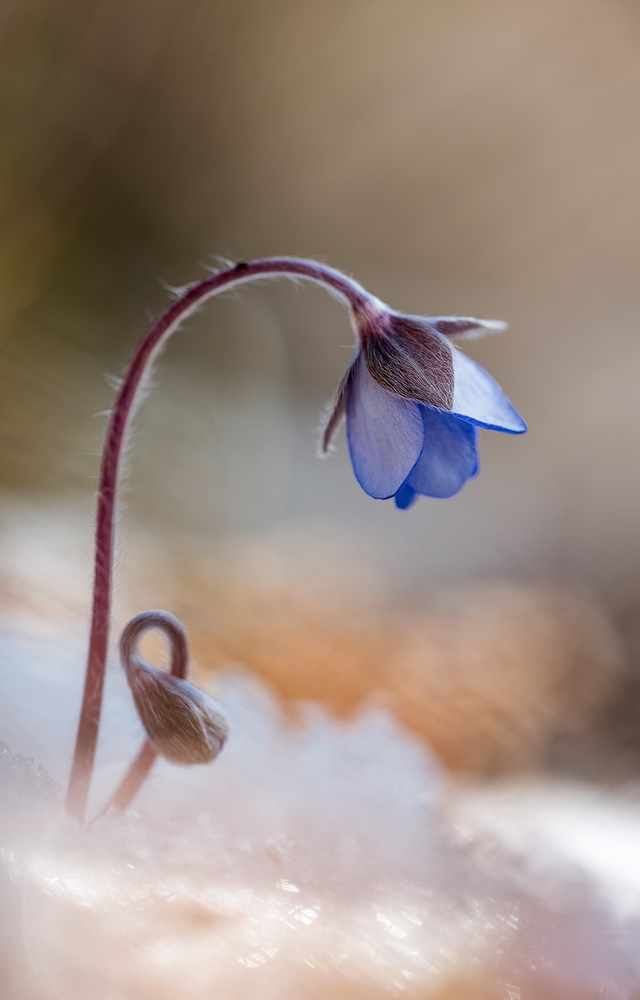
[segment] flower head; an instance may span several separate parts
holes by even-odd
[[[478,427],[516,434],[526,432],[526,424],[489,374],[456,347],[453,340],[505,328],[501,322],[451,317],[416,317],[396,313],[373,299],[364,309],[352,309],[352,320],[357,338],[357,348],[339,387],[322,432],[321,450],[326,453],[342,417],[346,415],[348,444],[354,472],[363,490],[376,499],[394,498],[397,506],[404,509],[411,505],[419,494],[439,498],[454,496],[478,471]]]

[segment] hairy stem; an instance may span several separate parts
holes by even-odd
[[[98,739],[109,637],[115,524],[118,485],[124,444],[141,386],[158,352],[184,319],[210,298],[231,287],[254,280],[279,276],[300,277],[320,284],[345,301],[355,313],[376,305],[375,300],[357,283],[331,268],[315,262],[295,258],[277,257],[244,262],[213,274],[189,287],[159,315],[140,342],[129,364],[113,407],[108,427],[99,478],[95,542],[95,562],[91,627],[83,697],[66,803],[66,810],[82,823],[85,817]],[[150,757],[147,752],[144,758],[145,767]]]

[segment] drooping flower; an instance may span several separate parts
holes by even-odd
[[[526,432],[526,424],[491,376],[454,344],[454,340],[505,328],[501,322],[451,317],[419,317],[400,314],[375,301],[360,310],[352,309],[352,321],[357,339],[356,351],[340,384],[325,423],[320,448],[325,453],[342,418],[346,416],[349,451],[356,478],[367,494],[378,499],[395,498],[396,505],[404,510],[420,495],[441,498],[453,496],[478,472],[478,427],[516,434]]]

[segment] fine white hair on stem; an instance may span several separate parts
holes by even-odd
[[[114,373],[106,372],[103,377],[108,386],[115,392],[119,391],[122,385],[123,381],[122,375],[117,375]]]
[[[174,285],[162,278],[157,278],[158,282],[163,289],[174,299],[180,298],[185,293],[189,287],[189,283],[182,285]]]

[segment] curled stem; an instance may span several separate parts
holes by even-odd
[[[124,445],[141,387],[158,352],[183,321],[208,299],[234,286],[259,279],[281,276],[304,278],[321,285],[346,302],[355,314],[376,307],[376,300],[357,283],[334,269],[312,261],[283,257],[276,257],[243,262],[215,273],[187,287],[157,318],[140,341],[127,368],[110,416],[99,476],[95,542],[94,584],[90,635],[82,705],[65,806],[68,812],[80,821],[84,821],[95,759],[101,713],[109,635],[117,494]],[[138,758],[148,770],[151,751],[142,750]]]
[[[139,640],[146,631],[155,630],[161,631],[167,640],[170,651],[170,675],[180,683],[186,680],[188,673],[188,647],[185,631],[179,620],[165,611],[156,610],[139,613],[125,626],[120,641],[120,650],[122,662],[135,700],[139,675],[160,673],[143,661],[138,652]],[[146,779],[160,751],[148,737],[118,786],[96,818],[112,809],[124,811],[133,800]],[[174,743],[178,740],[183,744],[191,726],[185,726],[180,711],[176,712],[175,705],[167,704],[165,690],[160,709],[166,717],[159,720],[166,741],[168,729]],[[185,753],[183,748],[179,760],[174,753],[172,760],[183,763],[207,762],[219,752],[226,738],[226,725],[220,713],[216,713],[218,726],[213,741],[213,754],[210,746],[206,746],[199,761],[193,758],[193,746],[186,748],[191,759],[185,759]],[[149,712],[149,692],[144,690],[140,693],[148,704],[139,711],[143,724]],[[199,717],[195,722],[201,742],[202,730]],[[196,695],[197,702],[203,701],[205,697]],[[156,711],[156,725],[158,729],[158,715]]]

